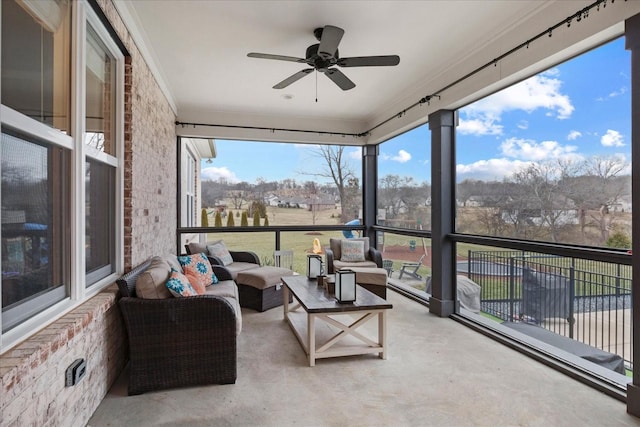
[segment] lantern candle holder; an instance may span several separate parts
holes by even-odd
[[[321,256],[315,254],[307,255],[307,275],[308,279],[312,280],[316,280],[318,276],[322,274],[322,260]]]
[[[338,302],[343,303],[353,303],[356,299],[356,275],[354,271],[346,269],[344,270],[338,270],[335,275],[335,297]]]

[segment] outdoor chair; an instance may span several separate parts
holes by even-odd
[[[423,261],[427,254],[423,254],[417,262],[406,262],[402,263],[399,275],[399,279],[401,279],[404,273],[416,279],[421,280],[422,276],[417,273],[419,268],[422,266]]]
[[[277,267],[285,268],[293,271],[293,250],[275,250],[274,253],[274,265]]]
[[[325,267],[328,274],[333,274],[338,270],[345,268],[358,268],[362,267],[375,268],[382,268],[382,254],[376,248],[370,247],[369,238],[340,239],[330,238],[330,246],[325,248]],[[360,248],[358,254],[349,248],[355,244]]]
[[[393,267],[393,261],[388,259],[383,259],[382,264],[382,268],[384,268],[387,272],[388,277],[392,277],[392,273],[394,272]]]

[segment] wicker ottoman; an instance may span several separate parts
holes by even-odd
[[[239,272],[236,281],[238,288],[240,306],[256,310],[262,312],[269,309],[283,304],[281,277],[293,275],[293,271],[289,269],[269,266],[264,266]]]
[[[349,269],[356,272],[356,283],[373,293],[386,300],[387,275],[387,271],[383,268],[357,267],[349,267]]]

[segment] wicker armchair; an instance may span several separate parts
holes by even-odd
[[[353,241],[365,241],[364,248],[365,261],[349,262],[342,261],[340,248],[342,239],[335,239],[331,238],[329,247],[325,247],[325,268],[328,274],[333,274],[338,270],[342,268],[363,267],[382,268],[382,253],[375,248],[369,246],[369,238],[361,238],[347,239]]]
[[[236,317],[234,309],[225,299],[210,295],[180,298],[148,299],[137,298],[135,290],[136,279],[150,264],[149,259],[119,278],[117,283],[123,297],[119,301],[129,340],[130,369],[128,389],[129,395],[170,388],[211,384],[234,384],[237,376]],[[214,267],[214,271],[220,280],[231,280],[229,273],[224,267]]]

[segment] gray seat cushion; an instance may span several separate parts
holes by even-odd
[[[255,269],[246,270],[239,272],[236,280],[238,284],[250,286],[259,289],[265,289],[274,286],[279,283],[281,283],[281,277],[293,275],[293,271],[285,268],[268,266],[265,266]]]
[[[376,263],[372,261],[345,262],[338,260],[334,260],[333,264],[336,271],[343,268],[376,268],[378,267]]]
[[[246,262],[234,262],[224,267],[229,270],[234,280],[237,279],[238,273],[242,271],[260,268],[260,265],[258,264]]]

